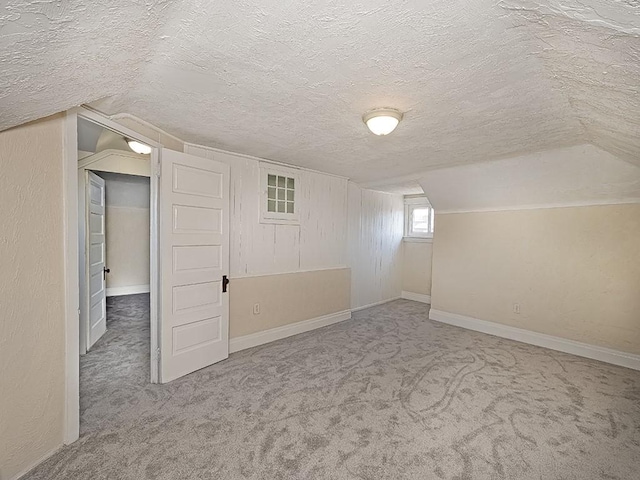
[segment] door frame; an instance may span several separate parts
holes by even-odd
[[[151,383],[157,383],[159,379],[159,214],[159,185],[161,144],[96,112],[84,107],[77,107],[65,113],[63,137],[63,207],[64,241],[65,339],[65,399],[63,440],[65,444],[73,443],[79,438],[80,416],[79,364],[80,348],[79,273],[80,275],[78,235],[79,230],[78,207],[78,159],[77,128],[78,118],[83,118],[131,139],[142,142],[152,147],[151,157],[150,196],[150,309]]]

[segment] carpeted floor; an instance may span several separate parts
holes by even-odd
[[[352,320],[235,354],[227,360],[166,385],[148,384],[148,297],[142,294],[109,301],[109,331],[93,351],[81,360],[82,430],[80,441],[61,450],[25,477],[29,479],[434,479],[640,479],[640,372],[431,322],[427,305],[401,300],[355,313]]]

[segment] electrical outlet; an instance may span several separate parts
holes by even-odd
[[[259,315],[260,313],[260,305],[259,303],[255,303],[253,307],[253,314],[255,315]]]
[[[520,304],[516,304],[518,303],[514,304],[513,305],[513,312],[517,314],[520,314]]]

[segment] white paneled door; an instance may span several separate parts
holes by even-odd
[[[88,225],[87,247],[89,263],[88,275],[89,303],[88,307],[89,317],[89,327],[87,333],[87,349],[91,348],[95,343],[106,331],[106,299],[105,278],[107,270],[105,266],[105,181],[94,173],[87,171],[88,176],[86,184],[87,225]]]
[[[161,311],[160,316],[160,382],[165,383],[228,357],[229,300],[225,285],[229,269],[229,165],[169,150],[163,149],[161,153],[160,208]]]

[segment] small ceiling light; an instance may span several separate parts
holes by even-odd
[[[403,116],[401,112],[397,110],[388,108],[382,108],[380,109],[375,109],[368,112],[363,115],[363,120],[364,122],[372,133],[380,136],[387,135],[394,131],[402,117]]]
[[[140,142],[133,140],[127,140],[128,145],[130,149],[136,153],[141,154],[147,155],[151,153],[152,148],[149,146]]]

